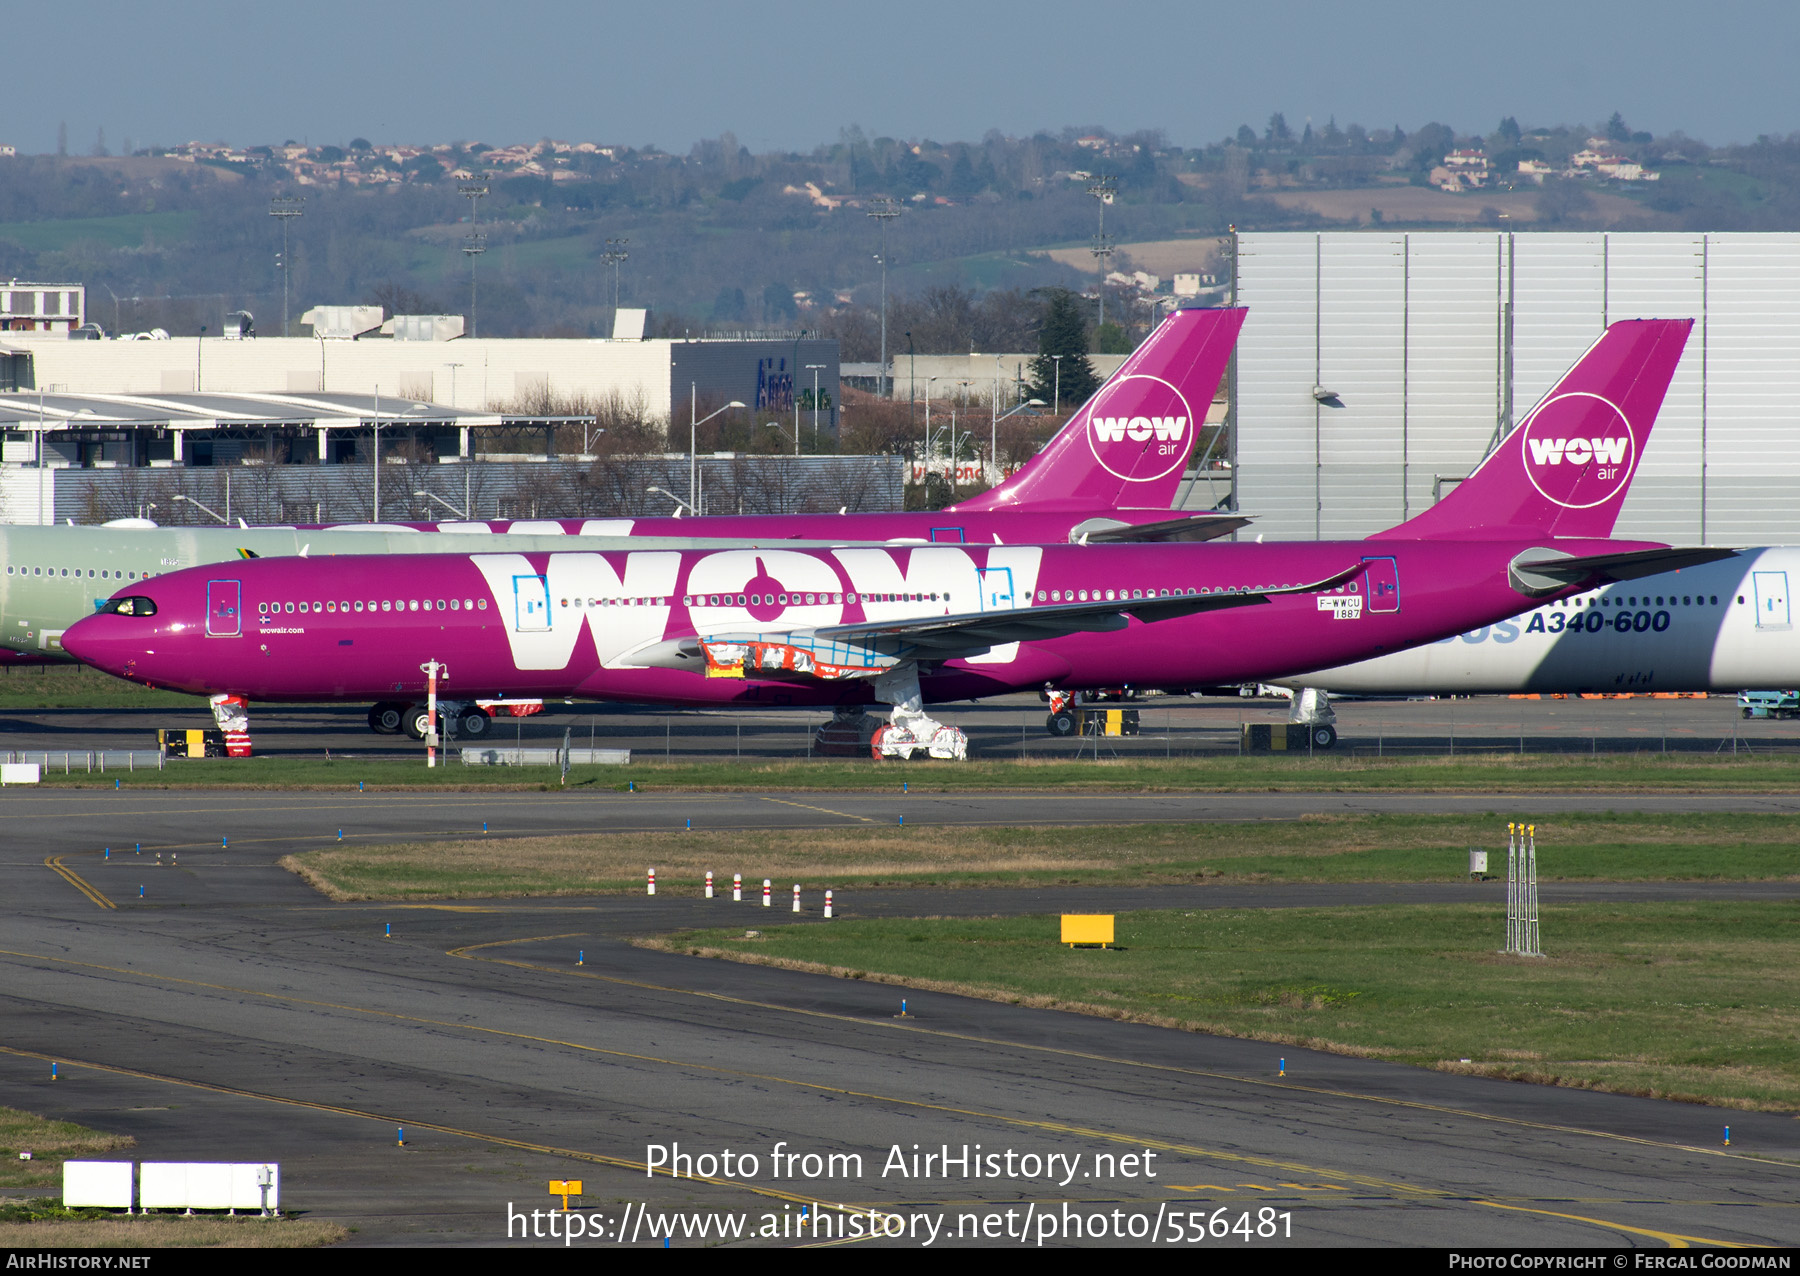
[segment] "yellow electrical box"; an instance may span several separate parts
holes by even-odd
[[[1061,942],[1072,946],[1084,944],[1107,946],[1114,942],[1114,915],[1085,915],[1063,914],[1061,918]]]

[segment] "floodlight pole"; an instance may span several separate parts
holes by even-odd
[[[605,250],[601,259],[603,264],[612,266],[615,278],[614,301],[614,324],[616,330],[620,299],[620,264],[629,257],[626,247],[630,241],[626,238],[608,238],[605,242]]]
[[[485,179],[459,184],[459,193],[471,202],[471,233],[465,237],[462,250],[469,261],[471,294],[470,313],[470,339],[478,337],[477,306],[476,259],[485,250],[487,237],[478,231],[478,200],[488,193],[489,188]]]
[[[291,265],[289,241],[289,224],[292,219],[303,216],[304,197],[278,196],[271,199],[269,215],[279,220],[282,230],[283,244],[280,262],[283,274],[283,337],[289,336]],[[115,327],[117,327],[117,299],[115,295]]]
[[[886,293],[888,258],[886,243],[888,222],[900,215],[900,210],[891,197],[882,196],[870,201],[871,206],[865,215],[876,219],[881,229],[881,250],[877,256],[881,266],[880,322],[881,394],[888,398],[891,389],[887,371]]]
[[[1114,241],[1107,236],[1104,227],[1104,208],[1114,202],[1117,188],[1117,179],[1103,174],[1086,190],[1099,201],[1099,214],[1098,233],[1094,239],[1091,251],[1096,259],[1100,278],[1098,294],[1099,298],[1098,326],[1104,326],[1104,291],[1108,270],[1108,260],[1115,250]]]

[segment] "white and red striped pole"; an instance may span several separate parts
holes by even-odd
[[[705,898],[711,900],[714,896],[713,871],[707,870],[705,876]]]
[[[648,870],[647,889],[647,894],[653,897],[656,893],[655,869],[653,867]]]
[[[734,902],[742,902],[742,878],[741,873],[734,873],[733,892],[733,898]]]
[[[795,884],[793,888],[793,898],[792,911],[795,913],[801,913],[801,889],[799,884]]]
[[[764,879],[763,886],[762,905],[766,908],[771,906],[771,879]]]
[[[833,890],[827,889],[825,893],[825,899],[823,915],[825,919],[831,919],[833,916]]]

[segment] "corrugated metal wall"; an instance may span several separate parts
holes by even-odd
[[[1619,534],[1687,543],[1764,544],[1800,541],[1800,235],[1450,232],[1243,234],[1238,240],[1237,299],[1252,311],[1238,349],[1235,407],[1237,503],[1272,540],[1366,535],[1418,513],[1472,469],[1611,322],[1636,317],[1694,317],[1698,322],[1620,521]],[[1320,402],[1315,386],[1337,394]]]

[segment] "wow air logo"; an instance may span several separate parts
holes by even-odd
[[[1125,481],[1147,482],[1159,479],[1183,465],[1199,422],[1185,398],[1171,383],[1147,374],[1132,374],[1109,384],[1091,406],[1087,434],[1093,456],[1106,471]]]
[[[1592,509],[1621,494],[1635,469],[1635,439],[1629,423],[1616,404],[1594,393],[1578,391],[1566,393],[1544,403],[1519,430],[1526,474],[1538,492],[1556,505],[1569,509]]]

